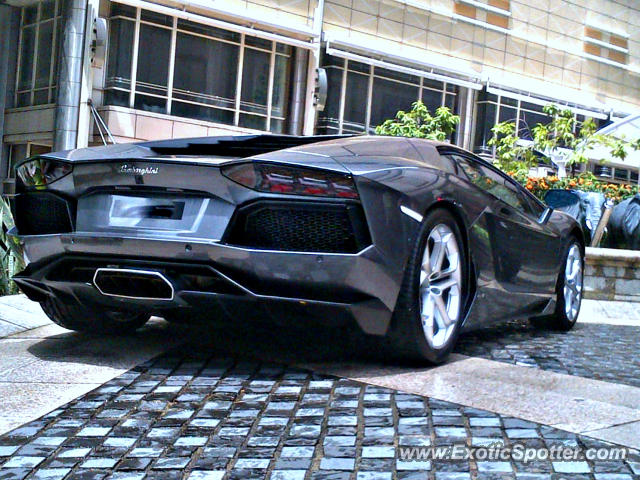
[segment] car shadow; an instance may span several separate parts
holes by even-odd
[[[403,370],[433,368],[428,363],[404,361],[400,352],[394,350],[380,339],[362,334],[357,328],[349,326],[328,326],[310,322],[303,318],[282,319],[277,322],[233,317],[205,322],[172,324],[156,317],[133,334],[114,336],[83,334],[73,332],[57,333],[33,343],[27,349],[30,354],[44,361],[65,362],[120,368],[128,368],[140,361],[168,352],[172,354],[201,356],[211,354],[240,361],[263,361],[294,365],[322,365],[326,367],[357,366],[378,371],[386,367]],[[532,338],[558,333],[537,330],[525,321],[513,321],[493,327],[462,334],[453,352],[470,356],[498,344],[522,342]],[[447,363],[461,360],[455,354]]]
[[[324,362],[339,364],[347,362],[386,363],[399,361],[385,352],[379,340],[362,334],[355,328],[347,326],[327,326],[309,322],[303,318],[289,318],[276,322],[238,318],[192,323],[170,323],[155,317],[146,326],[131,334],[114,336],[86,334],[67,331],[53,334],[34,342],[26,348],[30,354],[44,361],[64,362],[124,368],[137,358],[146,358],[168,352],[172,354],[200,356],[213,354],[241,361],[267,361],[291,365]]]

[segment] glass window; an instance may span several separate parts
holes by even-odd
[[[240,43],[240,33],[224,30],[219,28],[193,22],[181,19],[178,19],[178,29],[181,30],[209,37],[223,40],[227,40],[231,42]]]
[[[381,67],[373,67],[364,63],[352,61],[329,55],[323,55],[323,68],[327,70],[328,89],[325,110],[319,115],[317,133],[359,133],[371,130],[388,119],[394,118],[399,110],[409,110],[414,102],[421,98],[431,112],[442,106],[447,106],[453,110],[456,105],[458,87],[441,82]],[[345,92],[343,106],[341,95],[342,91]],[[346,83],[343,73],[347,67]],[[367,119],[367,109],[371,113]]]
[[[210,108],[205,106],[191,103],[173,101],[171,113],[174,115],[184,117],[203,120],[213,122],[217,122],[227,124],[233,124],[234,118],[234,114],[233,110],[223,110],[214,108]]]
[[[20,107],[51,103],[55,99],[57,76],[57,62],[51,62],[57,53],[57,49],[61,42],[62,21],[60,15],[60,0],[47,0],[22,9],[20,33],[19,62],[16,80],[16,105]]]
[[[442,104],[442,92],[430,89],[422,88],[422,101],[432,113]]]
[[[240,46],[179,32],[177,36],[176,55],[174,74],[174,88],[173,95],[174,101],[182,100],[206,104],[222,108],[233,109],[235,105],[235,95],[239,54],[239,47]]]
[[[627,169],[615,168],[614,171],[614,178],[618,179],[619,180],[624,180],[624,181],[628,180],[629,175],[629,171]]]
[[[473,162],[462,156],[454,155],[455,159],[470,182],[516,209],[523,211],[530,211],[530,207],[517,187],[510,182],[497,172],[487,166]]]
[[[23,8],[23,25],[35,24],[38,19],[38,6],[36,3],[35,5]]]
[[[491,128],[495,125],[496,119],[497,105],[492,102],[481,102],[477,104],[477,108],[475,132],[475,147],[474,151],[478,153],[486,153],[490,152],[490,149],[487,145],[492,136]]]
[[[347,78],[344,113],[344,127],[347,131],[356,133],[365,131],[366,116],[367,96],[369,76],[349,71],[347,74]]]
[[[36,24],[22,29],[21,50],[20,54],[21,58],[20,74],[18,81],[18,90],[28,90],[32,86],[33,66],[32,56],[35,49],[35,37],[37,28]]]
[[[283,119],[286,117],[287,98],[286,93],[288,91],[289,67],[288,57],[285,57],[281,55],[276,55],[275,60],[275,66],[273,83],[272,104],[272,123],[274,118]]]
[[[111,16],[113,17],[118,16],[122,16],[131,18],[135,19],[136,15],[136,8],[126,5],[113,2],[111,5]]]
[[[409,110],[411,105],[418,99],[418,87],[381,78],[375,77],[374,79],[371,103],[371,116],[370,123],[372,127],[382,124],[385,120],[394,118],[399,110]]]
[[[36,64],[35,89],[39,88],[48,87],[50,80],[51,58],[52,52],[54,21],[48,21],[40,25],[38,39],[38,56]]]
[[[513,108],[505,106],[501,104],[499,110],[499,114],[498,121],[501,122],[509,121],[510,122],[517,122],[517,108]]]
[[[107,72],[105,85],[106,89],[121,89],[130,90],[131,82],[131,76],[132,54],[135,26],[134,22],[123,19],[112,19],[110,23],[109,42],[109,57],[107,65]],[[127,101],[124,105],[128,104],[128,99]]]
[[[495,124],[495,113],[498,112],[498,122],[510,121],[517,124],[518,135],[525,140],[532,140],[531,131],[538,123],[545,124],[550,122],[551,118],[543,113],[543,106],[504,96],[499,97],[481,91],[477,105],[477,118],[475,135],[474,152],[491,154],[492,149],[486,145],[492,136],[491,129]],[[493,106],[494,101],[498,104]]]
[[[332,66],[325,67],[327,75],[327,81],[328,85],[327,94],[327,98],[324,110],[320,114],[318,120],[318,134],[337,134],[340,130],[339,118],[340,116],[340,105],[341,87],[344,68],[339,68]],[[329,59],[336,59],[339,57],[328,56],[324,56]],[[340,66],[344,66],[344,60],[339,59]]]
[[[167,85],[169,62],[171,35],[171,31],[167,29],[141,24],[140,31],[136,90],[141,92],[164,96],[167,96]]]
[[[268,91],[269,70],[270,54],[266,52],[247,48],[245,52],[243,66],[243,76],[241,100],[241,110],[248,112],[260,113],[266,116],[267,111]]]
[[[110,37],[105,88],[105,104],[128,105],[132,96],[134,108],[155,112],[168,113],[173,115],[278,132],[283,132],[287,126],[290,89],[291,61],[294,51],[293,47],[263,39],[185,20],[144,10],[140,11],[140,20],[135,19],[136,9],[122,9],[121,5],[113,3],[110,24]],[[132,65],[135,65],[136,79],[132,78]],[[237,74],[242,57],[241,78]],[[138,22],[139,39],[134,38]],[[133,51],[136,40],[138,44],[137,54]]]
[[[171,27],[173,23],[173,18],[169,16],[151,11],[145,10],[141,10],[141,18],[143,21]]]
[[[55,15],[55,1],[51,0],[42,1],[41,8],[40,20],[43,21],[53,19]]]

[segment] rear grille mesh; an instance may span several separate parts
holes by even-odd
[[[356,253],[371,243],[365,224],[362,210],[359,205],[322,203],[268,202],[264,201],[239,210],[234,217],[230,233],[226,239],[228,244],[268,250],[337,253]]]
[[[16,226],[20,235],[38,235],[64,233],[68,233],[72,231],[73,227],[72,218],[73,206],[70,202],[59,196],[50,192],[30,192],[17,195],[15,199]]]

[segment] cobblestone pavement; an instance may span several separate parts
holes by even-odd
[[[573,330],[565,333],[537,328],[525,320],[513,321],[462,335],[455,350],[458,353],[519,365],[534,367],[566,374],[640,387],[640,355],[638,348],[640,341],[640,326],[577,323]]]
[[[626,460],[599,462],[538,462],[406,461],[399,459],[395,446],[447,445],[457,443],[478,446],[499,440],[511,446],[516,441],[535,447],[559,444],[584,447],[603,446],[601,442],[514,418],[341,379],[332,378],[274,364],[236,363],[228,359],[208,358],[204,354],[175,352],[143,364],[42,418],[0,437],[0,479],[153,479],[223,479],[267,478],[287,480],[304,479],[501,479],[513,478],[530,480],[555,479],[640,480],[640,456],[636,451]]]

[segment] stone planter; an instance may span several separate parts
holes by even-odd
[[[586,265],[584,283],[584,298],[603,300],[640,301],[640,251],[599,248],[586,248]]]

